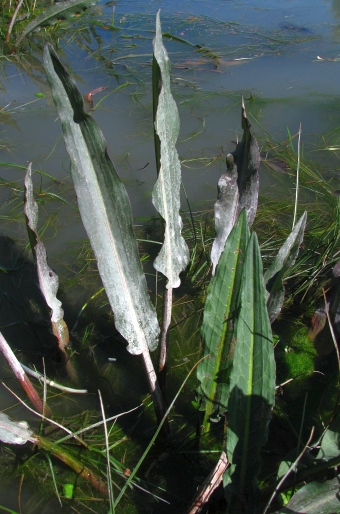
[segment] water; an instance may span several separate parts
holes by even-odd
[[[162,29],[171,36],[163,39],[172,63],[172,88],[179,110],[182,125],[177,149],[182,160],[183,182],[193,211],[211,208],[216,196],[216,183],[225,166],[225,157],[241,134],[240,96],[245,95],[249,115],[253,121],[253,130],[261,145],[265,144],[267,133],[279,141],[287,139],[287,129],[294,135],[302,123],[304,149],[322,163],[324,172],[332,176],[334,188],[339,190],[337,152],[320,152],[328,143],[339,144],[326,135],[340,125],[338,91],[340,67],[340,5],[336,0],[262,1],[205,0],[185,1],[122,1],[113,4],[102,2],[59,33],[59,55],[74,76],[83,95],[103,85],[108,89],[94,96],[95,111],[93,115],[106,136],[109,153],[127,187],[137,226],[155,213],[150,196],[156,176],[152,135],[151,65],[152,45],[156,10],[161,9]],[[91,260],[83,273],[84,260],[78,253],[87,254],[86,236],[76,210],[76,199],[72,188],[68,159],[61,136],[61,129],[41,65],[42,33],[31,35],[33,54],[1,58],[0,99],[0,174],[1,234],[14,237],[20,250],[27,242],[21,201],[25,167],[31,160],[36,171],[34,178],[40,210],[40,222],[51,265],[61,275],[64,307],[67,319],[73,327],[79,309],[100,287]],[[100,369],[108,355],[118,358],[114,381],[107,387],[115,393],[113,410],[135,406],[146,389],[144,378],[139,376],[140,362],[128,355],[123,346],[113,346],[107,306],[91,310],[95,336],[101,341],[102,356],[92,351]],[[172,371],[186,364],[187,355],[193,355],[191,365],[197,360],[197,341],[181,341],[178,333],[176,356]],[[11,310],[3,324],[12,319],[14,339],[28,333],[26,313]],[[261,173],[261,191],[276,180],[263,169]],[[36,296],[28,286],[20,298],[26,304]],[[178,413],[186,414],[186,402],[194,398],[190,390],[188,396],[178,405]],[[11,410],[14,419],[27,419],[26,414]],[[96,403],[84,400],[77,408],[88,408]],[[92,376],[84,365],[82,380]],[[8,406],[11,398],[7,394],[2,406]],[[128,387],[133,391],[128,400],[125,393]],[[195,333],[194,321],[188,332]],[[183,494],[183,488],[178,486],[178,495]],[[30,270],[30,263],[25,263],[25,270]],[[128,82],[128,87],[115,90]],[[113,18],[116,30],[111,29]]]
[[[287,126],[294,135],[302,122],[304,144],[315,149],[322,145],[321,136],[338,125],[337,103],[339,72],[339,62],[317,60],[317,56],[331,59],[340,55],[340,34],[336,21],[340,15],[336,2],[306,2],[302,1],[291,3],[219,1],[213,3],[204,1],[180,3],[176,8],[174,2],[119,2],[115,4],[114,21],[117,31],[108,30],[99,25],[103,19],[104,26],[112,21],[112,5],[98,4],[87,17],[92,27],[84,31],[67,32],[61,40],[61,57],[72,70],[82,94],[104,85],[109,90],[94,97],[95,105],[103,95],[128,81],[131,85],[105,98],[93,114],[104,132],[110,153],[122,178],[127,184],[135,217],[153,215],[154,211],[150,201],[150,194],[155,178],[152,137],[152,116],[150,91],[151,71],[150,65],[155,13],[160,8],[164,30],[191,43],[207,48],[218,55],[216,60],[183,42],[165,39],[173,67],[173,91],[179,107],[182,128],[178,144],[179,157],[184,160],[183,179],[193,205],[201,200],[214,200],[216,180],[224,166],[223,158],[210,165],[209,159],[229,151],[240,132],[240,95],[251,96],[256,100],[250,110],[267,133],[280,140],[285,139]],[[35,169],[39,169],[62,181],[69,180],[67,155],[60,137],[60,128],[40,64],[41,55],[37,50],[36,57],[26,56],[17,67],[3,59],[0,99],[3,128],[0,138],[9,148],[0,150],[0,161],[7,161],[24,166],[31,160]],[[7,180],[22,180],[23,172],[1,166],[1,176]],[[78,222],[72,231],[70,225],[59,227],[63,241],[80,235]],[[260,141],[264,131],[255,124],[254,130]],[[2,187],[1,201],[8,199],[9,191]],[[44,93],[45,99],[36,99],[35,93]]]

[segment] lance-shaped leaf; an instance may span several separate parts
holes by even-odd
[[[280,312],[284,301],[284,291],[283,278],[285,274],[289,269],[294,264],[298,254],[300,245],[302,244],[307,218],[307,214],[305,211],[296,224],[277,254],[269,268],[266,271],[264,275],[264,281],[269,295],[267,301],[267,307],[270,320],[273,322]]]
[[[256,235],[254,232],[250,237],[243,266],[242,282],[240,292],[240,304],[238,317],[233,365],[230,380],[230,395],[228,405],[228,425],[226,449],[228,461],[232,464],[227,470],[224,477],[224,484],[230,513],[255,512],[258,505],[257,496],[258,489],[256,479],[260,465],[260,452],[267,439],[267,431],[272,408],[274,404],[275,386],[275,364],[271,328],[266,306],[266,292],[263,279],[263,272],[260,251]]]
[[[177,107],[170,90],[170,62],[164,46],[163,47],[159,10],[156,19],[156,34],[153,42],[154,48],[154,56],[161,72],[162,86],[159,96],[155,126],[160,142],[160,149],[161,153],[160,160],[161,165],[159,175],[152,193],[152,200],[155,207],[165,221],[164,243],[154,263],[155,269],[167,277],[168,281],[167,288],[177,288],[180,284],[179,274],[186,268],[189,261],[189,250],[181,234],[182,226],[182,220],[179,214],[180,204],[181,168],[175,145],[179,134],[179,117]]]
[[[247,213],[248,223],[251,228],[256,215],[258,201],[259,181],[259,175],[258,171],[260,164],[260,153],[257,141],[250,131],[251,124],[248,120],[243,97],[242,98],[242,118],[243,138],[237,145],[235,150],[232,154],[237,165],[239,194],[239,202],[238,213],[245,209]]]
[[[233,336],[235,325],[238,316],[237,303],[242,273],[243,262],[250,234],[245,212],[244,210],[239,217],[227,240],[214,277],[212,278],[205,304],[203,321],[201,333],[205,358],[198,364],[197,375],[201,383],[198,391],[198,395],[201,402],[201,407],[205,409],[205,415],[204,426],[206,432],[209,428],[210,417],[215,411],[218,415],[226,411],[229,394],[229,381],[235,343]]]
[[[38,206],[34,198],[33,189],[33,185],[31,175],[31,164],[30,162],[25,177],[25,199],[24,210],[26,217],[29,237],[36,264],[40,289],[47,303],[51,310],[51,320],[54,335],[57,337],[61,351],[65,352],[64,348],[69,343],[69,334],[67,326],[63,318],[64,314],[61,303],[56,296],[58,291],[59,281],[57,274],[48,266],[47,259],[46,250],[38,235]]]
[[[213,276],[220,257],[220,256],[224,249],[227,238],[233,227],[236,219],[239,195],[237,181],[237,166],[235,165],[233,156],[230,153],[227,157],[227,173],[222,174],[218,182],[218,196],[214,208],[215,228],[216,236],[212,246],[211,255],[211,260],[213,265],[212,274]]]
[[[133,228],[132,214],[127,192],[107,154],[104,136],[93,118],[84,112],[82,97],[75,84],[59,60],[54,50],[49,44],[44,47],[44,63],[46,74],[52,90],[52,94],[62,123],[66,147],[71,159],[71,171],[81,216],[97,261],[98,269],[115,317],[115,326],[128,343],[128,351],[133,354],[140,354],[155,349],[158,343],[159,327],[155,310],[148,293],[146,281],[140,261],[137,244]]]

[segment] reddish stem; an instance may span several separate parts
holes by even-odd
[[[3,354],[8,363],[19,382],[21,386],[24,390],[27,396],[38,412],[44,415],[49,416],[51,415],[51,412],[47,406],[43,402],[38,393],[24,371],[14,353],[3,336],[0,331],[0,350]]]

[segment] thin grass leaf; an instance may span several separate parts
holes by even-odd
[[[177,288],[180,284],[179,274],[185,269],[189,261],[189,250],[181,234],[182,226],[182,220],[179,214],[180,203],[181,170],[180,163],[175,145],[179,134],[179,117],[177,107],[171,93],[170,84],[170,62],[164,46],[163,47],[159,10],[156,19],[156,34],[153,42],[154,48],[154,55],[160,70],[162,85],[158,100],[155,128],[160,140],[161,155],[160,159],[161,165],[158,178],[152,193],[152,200],[155,207],[165,221],[164,243],[154,263],[155,269],[167,277],[168,281],[167,288]]]
[[[42,25],[49,22],[52,19],[58,16],[63,15],[68,11],[76,8],[81,9],[92,4],[96,3],[96,0],[65,0],[61,2],[55,3],[47,8],[30,23],[26,27],[19,37],[15,43],[15,48],[19,45],[24,38],[33,31]]]
[[[52,480],[56,495],[58,499],[60,505],[62,508],[62,502],[59,493],[57,482],[52,461],[48,453],[45,452],[45,457],[48,462],[51,474],[51,476]]]

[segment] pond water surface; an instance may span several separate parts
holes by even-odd
[[[55,33],[45,34],[57,45],[60,58],[72,73],[83,95],[101,86],[108,89],[94,96],[94,117],[102,129],[106,139],[109,153],[128,190],[136,223],[140,225],[156,214],[151,203],[151,192],[156,176],[152,131],[151,63],[156,11],[160,8],[164,40],[172,65],[172,90],[178,106],[181,122],[178,150],[182,164],[183,183],[192,209],[196,211],[212,208],[216,195],[216,183],[225,166],[225,157],[241,134],[240,95],[245,97],[248,114],[265,157],[267,135],[278,141],[286,141],[288,133],[295,135],[301,122],[304,152],[319,163],[321,172],[339,189],[339,164],[337,158],[340,117],[339,85],[340,81],[340,3],[336,0],[226,0],[164,1],[119,0],[95,4],[76,21],[64,22]],[[10,236],[18,245],[9,250],[7,238],[1,245],[0,266],[6,267],[19,262],[17,253],[27,244],[22,205],[23,179],[27,162],[33,163],[36,194],[40,209],[40,222],[51,265],[61,276],[65,314],[73,327],[80,308],[100,286],[93,264],[87,262],[85,275],[80,274],[88,253],[85,233],[78,215],[69,170],[69,162],[61,135],[61,129],[41,63],[42,47],[45,37],[43,29],[22,42],[22,55],[0,55],[0,236]],[[119,409],[135,406],[141,393],[146,394],[144,378],[139,378],[138,364],[132,361],[123,347],[112,350],[112,356],[120,359],[115,384]],[[28,322],[21,308],[2,310],[0,322],[12,343],[22,352],[24,344],[14,343]],[[103,315],[94,313],[99,326],[93,325],[104,341],[108,338],[106,323],[107,308]],[[263,168],[260,176],[262,192],[274,185],[276,179]],[[8,500],[8,492],[0,491],[0,504],[17,508],[16,499]],[[148,506],[145,510],[140,506],[130,512],[163,512],[163,507]],[[4,408],[11,404],[10,396],[4,393],[0,405]],[[182,352],[181,358],[193,351],[197,361],[197,350],[189,345]],[[27,512],[45,512],[43,508],[31,505]],[[80,405],[91,409],[95,403],[93,399]],[[125,386],[134,391],[130,399],[126,399]],[[14,409],[12,416],[28,416]],[[25,269],[29,275],[30,263],[25,261]],[[2,294],[1,303],[9,296]],[[33,340],[39,330],[34,328]]]

